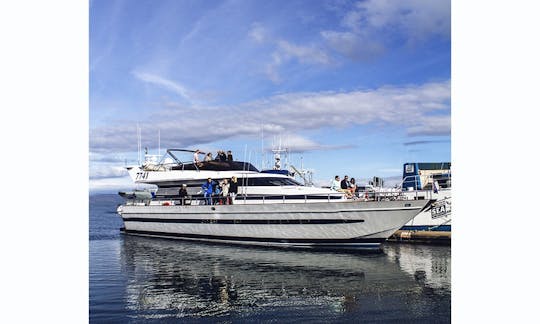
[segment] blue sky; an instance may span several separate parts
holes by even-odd
[[[166,148],[197,148],[214,152],[219,149],[232,149],[237,159],[247,157],[259,168],[262,162],[261,147],[269,148],[280,141],[290,152],[290,164],[313,169],[318,184],[328,184],[333,176],[347,174],[364,182],[374,176],[394,179],[400,176],[402,164],[408,161],[451,161],[451,32],[450,1],[111,1],[95,0],[90,2],[89,55],[89,89],[90,191],[113,190],[134,187],[122,166],[137,162],[137,125],[141,126],[142,146],[157,155],[159,134],[161,153]]]

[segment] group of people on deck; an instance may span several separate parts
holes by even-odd
[[[216,157],[214,159],[211,152],[205,153],[201,151],[198,149],[196,149],[193,156],[193,162],[198,164],[201,162],[199,158],[199,154],[205,154],[203,162],[214,161],[218,161],[222,162],[229,161],[233,161],[233,156],[231,150],[227,151],[227,153],[226,154],[224,150],[218,150]]]
[[[238,194],[238,182],[237,177],[233,176],[230,180],[224,179],[216,184],[214,182],[210,177],[202,186],[202,187],[206,205],[219,204],[233,204],[234,197]]]
[[[352,198],[356,197],[357,187],[356,181],[354,177],[349,180],[349,178],[346,174],[343,179],[344,180],[340,180],[340,178],[337,174],[331,184],[331,189],[334,190],[345,193],[346,197],[348,198]]]
[[[204,199],[206,205],[221,204],[233,204],[233,201],[238,192],[238,182],[237,177],[233,176],[230,180],[228,179],[224,179],[216,183],[210,178],[201,186]],[[183,184],[179,190],[179,195],[181,199],[181,204],[183,205],[185,200],[188,196],[187,189],[187,185]]]

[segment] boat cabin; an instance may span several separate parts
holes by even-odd
[[[402,188],[405,190],[431,190],[435,181],[437,182],[440,188],[451,188],[451,162],[422,163],[418,162],[412,162],[403,164],[403,177]]]

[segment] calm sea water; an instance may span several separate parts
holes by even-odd
[[[363,322],[438,323],[451,322],[451,249],[447,246],[438,246],[386,243],[381,254],[357,254],[278,250],[195,243],[171,240],[126,236],[118,232],[123,223],[114,210],[123,201],[118,195],[91,195],[90,200],[89,286],[89,318],[91,323],[203,322],[214,323],[247,322],[279,323],[288,322],[323,323]]]

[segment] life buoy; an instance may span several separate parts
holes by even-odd
[[[162,203],[162,206],[168,206],[171,204],[169,202],[166,202]]]

